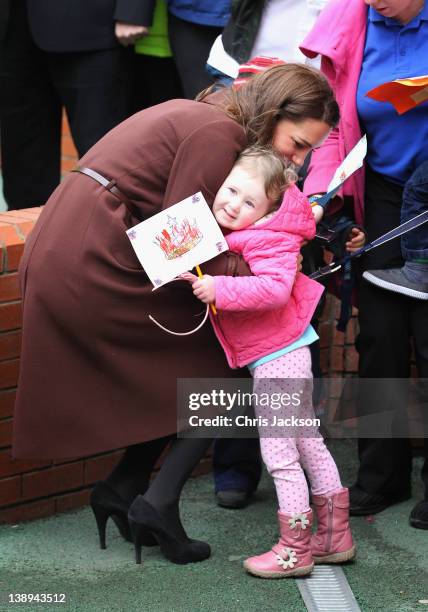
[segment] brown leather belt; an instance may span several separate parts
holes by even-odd
[[[96,171],[91,169],[87,167],[77,167],[71,171],[81,173],[88,176],[100,184],[108,191],[117,197],[121,202],[125,204],[129,211],[131,215],[138,219],[142,216],[138,212],[138,210],[134,204],[117,188],[115,180],[110,180],[105,177]]]

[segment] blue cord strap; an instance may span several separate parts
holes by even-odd
[[[322,196],[312,196],[308,199],[311,204],[315,204],[322,207],[322,208],[326,208],[327,205],[332,198],[336,195],[339,190],[341,186],[340,184],[339,186],[327,193]]]
[[[401,236],[422,225],[428,221],[428,210],[427,210],[386,233],[354,252],[347,255],[343,258],[319,269],[310,275],[310,278],[315,279],[325,276],[334,272],[351,260],[360,256],[366,252],[378,247],[387,242],[393,239]]]

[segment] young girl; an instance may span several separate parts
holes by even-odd
[[[309,323],[324,287],[297,272],[297,257],[303,242],[312,238],[315,233],[314,215],[307,199],[290,181],[290,169],[286,168],[283,160],[269,149],[249,148],[241,154],[216,196],[212,210],[220,226],[227,232],[226,239],[231,250],[242,255],[250,267],[254,276],[247,277],[205,276],[200,280],[191,274],[182,275],[192,283],[194,293],[202,302],[216,304],[217,316],[212,317],[212,323],[232,368],[248,365],[255,380],[257,393],[274,391],[275,379],[312,379],[309,345],[318,338]],[[263,460],[275,483],[279,505],[278,515],[280,534],[279,542],[268,552],[246,560],[243,565],[249,573],[266,578],[277,578],[309,574],[315,562],[338,563],[354,558],[355,552],[349,524],[349,491],[342,487],[337,468],[318,431],[312,437],[260,437]],[[312,384],[301,384],[305,388],[300,415],[314,417],[311,396]],[[317,533],[311,536],[312,514],[309,504],[309,493],[303,469],[309,478],[313,503],[317,516]],[[266,409],[255,406],[256,416],[266,416]],[[282,391],[290,383],[285,380],[280,382]]]

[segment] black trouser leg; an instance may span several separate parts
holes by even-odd
[[[357,342],[360,354],[360,377],[397,378],[407,378],[410,374],[411,344],[411,335],[413,338],[418,372],[421,378],[428,378],[428,303],[377,288],[367,283],[361,286],[360,299],[360,335]],[[364,490],[370,493],[380,493],[388,495],[404,492],[409,489],[412,458],[411,444],[408,438],[379,439],[369,438],[359,440],[360,467],[357,484]],[[389,405],[382,405],[382,401],[373,396],[369,400],[374,404],[370,407],[366,405],[358,407],[360,414],[375,412],[380,408],[384,410],[391,409],[403,414],[402,406],[394,406],[394,400],[390,398]],[[422,473],[426,491],[428,492],[428,461]],[[427,415],[423,414],[423,421],[427,423]],[[425,457],[427,457],[427,445],[425,440]]]
[[[369,493],[377,493],[389,496],[404,495],[410,491],[410,479],[412,463],[412,457],[409,439],[400,438],[384,439],[360,438],[358,442],[358,449],[360,464],[356,486]]]
[[[213,77],[206,71],[205,67],[211,47],[218,35],[222,33],[222,28],[207,26],[189,22],[178,18],[169,13],[168,22],[170,44],[183,87],[185,97],[189,99],[194,99],[198,93],[213,83]]]
[[[2,169],[4,188],[4,195],[10,209],[18,209],[43,205],[60,182],[60,157],[61,103],[50,82],[49,72],[45,54],[34,45],[29,29],[26,12],[26,3],[21,0],[14,0],[10,5],[10,15],[6,36],[0,43],[0,117]]]
[[[143,109],[169,100],[183,97],[183,93],[180,78],[175,64],[172,58],[162,58],[140,54],[135,54],[133,61],[133,89],[132,112],[137,112]]]
[[[414,346],[417,369],[420,377],[427,380],[423,382],[423,389],[421,389],[422,410],[424,410],[422,421],[424,429],[424,441],[423,452],[424,462],[421,473],[421,477],[424,485],[424,496],[428,502],[428,304],[424,301],[414,300],[411,316],[411,321],[413,328],[420,331],[414,335]]]
[[[110,130],[131,114],[132,76],[131,49],[117,48],[97,51],[74,53],[48,53],[51,78],[66,110],[72,136],[80,157]]]
[[[402,295],[380,289],[362,280],[359,299],[359,315],[360,333],[356,343],[360,355],[359,378],[408,378],[410,374],[411,342],[413,337],[419,373],[424,378],[428,374],[428,304]],[[359,439],[360,465],[357,482],[358,486],[367,492],[394,495],[408,491],[410,485],[411,463],[411,447],[409,438],[378,439]],[[402,189],[368,170],[367,174],[366,195],[366,226],[369,242],[399,224],[401,204]],[[399,267],[402,263],[399,240],[391,242],[368,253],[362,261],[362,270],[392,267]],[[358,407],[361,415],[394,408],[394,406],[379,405],[379,399],[372,397],[372,406],[366,405],[369,400],[365,395],[365,404]]]
[[[424,463],[421,472],[421,476],[424,486],[424,498],[427,502],[428,500],[428,437],[426,437],[424,441],[424,447],[423,451],[424,457]]]

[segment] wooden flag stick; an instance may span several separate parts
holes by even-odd
[[[197,272],[198,277],[201,279],[203,278],[203,274],[201,270],[199,265],[196,265],[195,268]],[[210,304],[210,306],[211,310],[214,315],[217,315],[217,311],[214,304]]]

